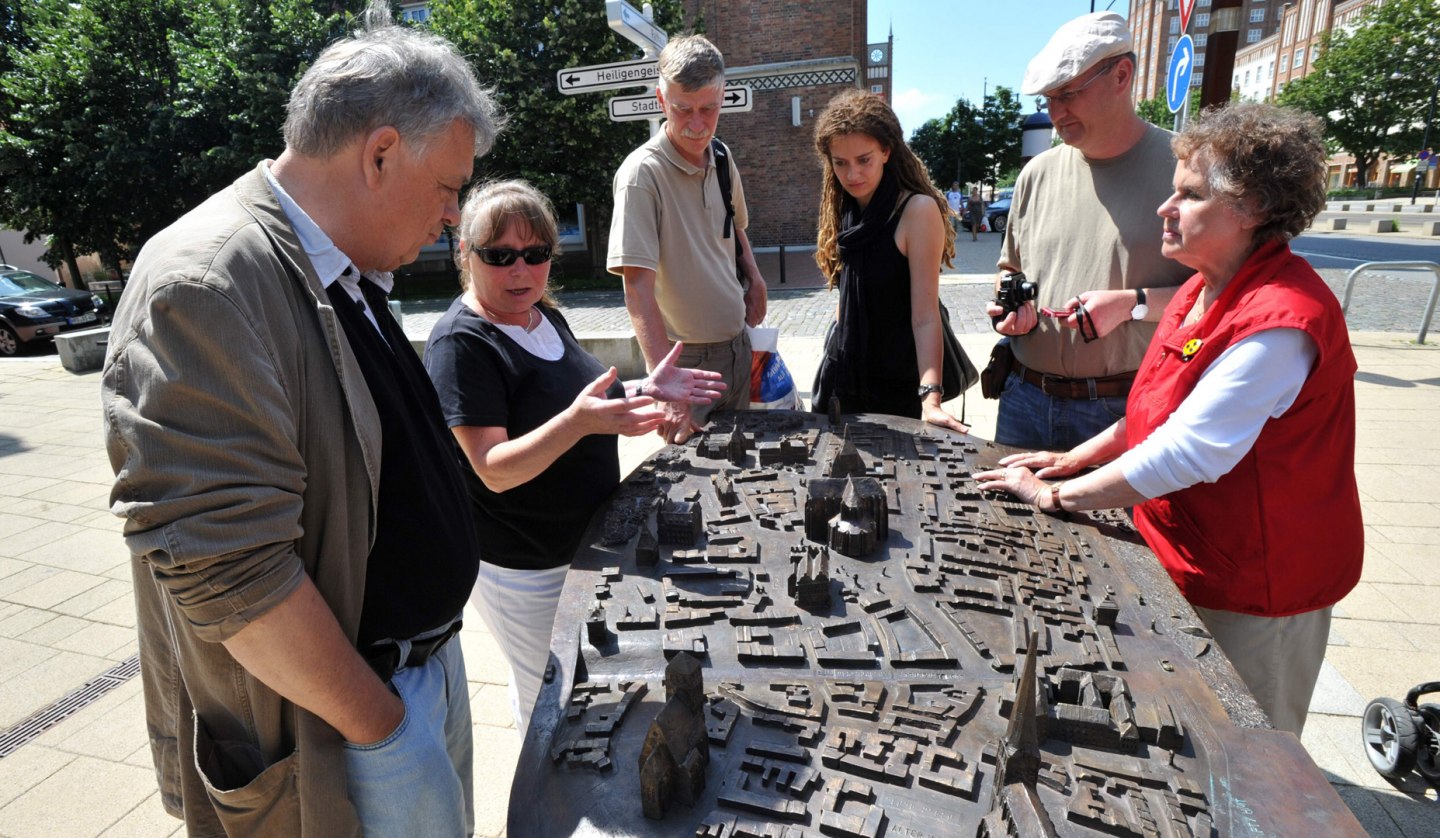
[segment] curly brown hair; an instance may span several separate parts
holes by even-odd
[[[1177,159],[1208,164],[1207,184],[1213,193],[1229,201],[1237,209],[1263,221],[1254,231],[1254,241],[1289,240],[1304,231],[1326,204],[1326,155],[1320,121],[1312,115],[1266,103],[1239,102],[1207,110],[1171,141]]]
[[[832,289],[836,284],[841,270],[838,241],[844,191],[833,171],[830,156],[830,144],[835,137],[862,133],[869,136],[891,155],[885,166],[896,174],[901,191],[925,195],[935,201],[944,219],[950,215],[948,203],[943,194],[932,182],[924,165],[905,142],[901,127],[894,111],[879,97],[853,88],[837,94],[826,107],[815,125],[815,149],[822,166],[822,194],[815,260]],[[953,265],[955,229],[947,222],[941,260],[944,266]]]

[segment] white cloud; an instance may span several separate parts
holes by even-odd
[[[913,132],[929,119],[940,117],[948,110],[947,102],[942,96],[915,88],[909,88],[904,91],[892,91],[892,107],[900,121],[901,125],[907,136]]]

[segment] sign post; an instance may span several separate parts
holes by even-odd
[[[646,53],[646,58],[654,58],[668,41],[668,33],[654,25],[648,17],[623,0],[606,0],[607,23],[612,30],[641,47]]]
[[[604,90],[643,86],[653,84],[658,77],[658,62],[650,58],[631,61],[564,69],[557,72],[556,81],[559,92],[568,95]]]
[[[1183,33],[1188,33],[1188,24],[1193,10],[1196,4],[1196,0],[1180,0],[1180,31]]]
[[[660,104],[652,93],[630,96],[613,97],[609,101],[609,119],[618,122],[658,118],[661,114]],[[726,85],[720,109],[722,113],[747,112],[753,110],[752,88],[748,85]]]
[[[1177,121],[1177,129],[1184,124],[1186,107],[1194,61],[1194,46],[1189,34],[1183,34],[1179,39],[1169,61],[1166,78],[1167,106],[1171,112],[1181,114]]]

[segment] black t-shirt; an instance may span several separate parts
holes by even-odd
[[[504,427],[512,441],[533,430],[572,404],[576,396],[607,369],[581,348],[561,314],[541,305],[540,310],[554,325],[564,345],[564,355],[553,362],[535,356],[457,299],[434,326],[425,351],[425,366],[437,390],[447,426]],[[475,475],[459,446],[455,446],[475,508],[482,560],[504,568],[545,569],[569,564],[593,513],[620,482],[616,436],[592,434],[583,438],[534,479],[500,494],[492,491]],[[607,394],[611,398],[624,397],[618,381]]]

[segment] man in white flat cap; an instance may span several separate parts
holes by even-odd
[[[1099,433],[1123,416],[1130,385],[1165,305],[1190,271],[1160,255],[1161,225],[1155,210],[1169,196],[1175,165],[1169,132],[1144,122],[1135,112],[1132,91],[1136,60],[1126,20],[1116,13],[1088,13],[1064,24],[1028,66],[1021,90],[1045,97],[1055,130],[1063,142],[1027,163],[1016,184],[996,280],[1020,271],[1037,286],[1037,298],[1008,313],[996,304],[988,307],[999,333],[1009,336],[1014,358],[1001,395],[995,437],[997,443],[1033,449],[1067,450]]]

